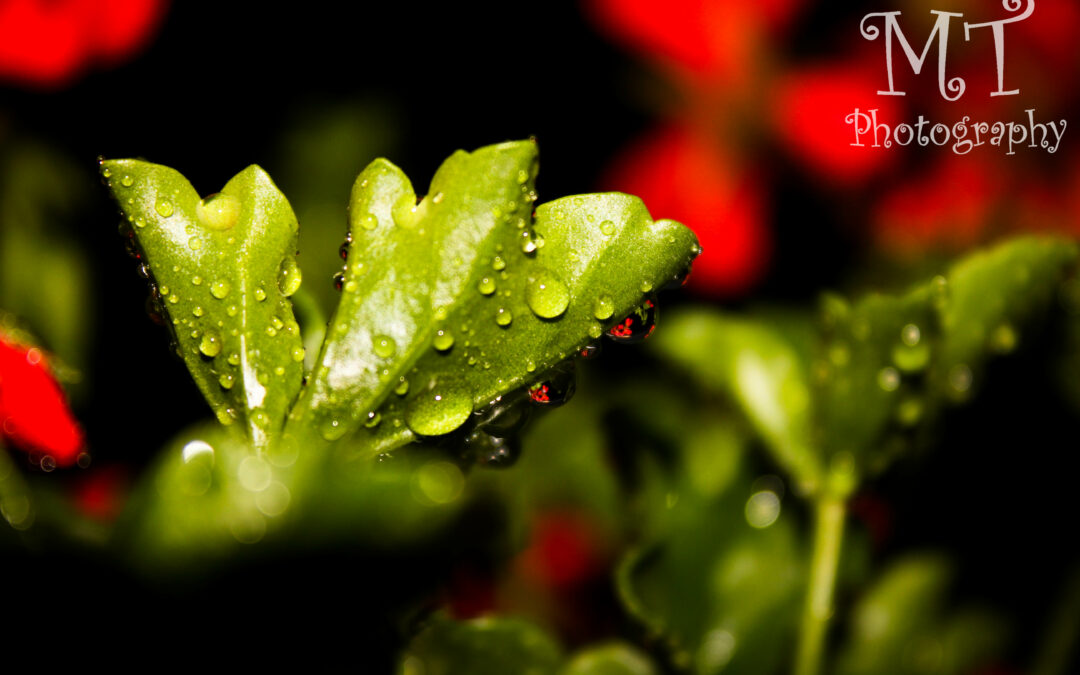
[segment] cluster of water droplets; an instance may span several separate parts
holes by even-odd
[[[181,266],[174,264],[168,277],[173,280],[186,276],[186,280],[173,286],[159,283],[136,236],[136,230],[150,226],[146,219],[129,213],[119,227],[128,254],[135,259],[137,273],[149,283],[147,313],[151,320],[169,328],[173,353],[182,358],[186,352],[214,363],[213,376],[223,392],[231,391],[238,382],[265,387],[270,383],[270,372],[256,372],[253,383],[247,383],[245,357],[241,352],[244,342],[255,343],[251,335],[242,336],[239,326],[227,326],[224,320],[212,320],[213,315],[237,317],[245,300],[245,289],[237,289],[227,276],[205,277],[195,272],[187,276]],[[196,204],[196,218],[186,220],[184,226],[188,245],[193,251],[203,248],[196,223],[211,231],[226,232],[237,224],[241,208],[240,200],[233,196],[219,193],[208,196]],[[277,285],[281,295],[287,297],[295,293],[302,283],[302,275],[294,257],[288,255],[280,266]],[[271,316],[262,329],[269,338],[282,333],[299,338],[299,326],[289,313],[283,312]],[[153,206],[160,223],[175,216],[179,189],[174,189],[173,200],[159,195]],[[230,424],[240,416],[235,408],[228,406],[216,411],[218,419],[222,424]],[[269,428],[270,420],[266,413],[256,408],[250,415],[251,421],[263,429]],[[248,291],[257,303],[265,303],[271,296],[266,287],[260,285]],[[302,362],[305,354],[302,346],[296,345],[289,354],[294,362]],[[133,188],[137,181],[125,173],[117,181],[122,188]],[[109,187],[114,187],[112,170],[105,168],[101,172]],[[270,371],[278,377],[286,375],[286,368],[280,364]],[[121,207],[134,205],[134,197],[124,198],[120,192]],[[249,360],[258,356],[258,349],[246,355]],[[180,310],[181,302],[191,307],[190,312]],[[225,242],[234,245],[235,239],[230,235]],[[227,254],[224,247],[217,254],[223,258]]]

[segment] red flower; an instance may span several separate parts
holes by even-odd
[[[167,4],[166,0],[0,0],[0,79],[17,81],[43,87],[59,87],[65,85],[92,65],[113,65],[129,58],[146,44],[160,22]]]
[[[556,511],[538,515],[533,524],[533,531],[529,547],[519,555],[516,565],[523,577],[543,587],[554,590],[566,590],[578,587],[603,570],[601,544],[602,537],[596,526],[585,515],[571,511]]]
[[[48,368],[47,359],[40,349],[8,342],[0,335],[0,435],[24,451],[38,452],[50,457],[61,467],[74,464],[84,446],[83,432],[71,413],[62,389]]]
[[[875,109],[876,121],[893,127],[902,119],[895,98],[876,95],[881,83],[865,67],[840,64],[829,64],[795,70],[783,76],[774,90],[772,107],[777,136],[810,174],[840,185],[851,185],[863,181],[890,164],[897,154],[894,149],[882,147],[874,148],[872,139],[862,137],[863,147],[850,145],[855,141],[854,127],[844,120],[858,108],[864,115]]]
[[[771,246],[762,186],[754,172],[723,152],[709,135],[684,126],[672,126],[661,130],[635,144],[617,161],[605,182],[606,187],[640,196],[653,216],[679,220],[697,233],[703,252],[695,261],[687,285],[697,290],[720,296],[742,294],[760,278],[765,269]]]

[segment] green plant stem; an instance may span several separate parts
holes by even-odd
[[[815,522],[814,545],[806,601],[801,626],[794,670],[794,675],[817,675],[820,671],[828,623],[832,613],[833,596],[843,537],[846,506],[843,499],[828,494],[815,499]]]

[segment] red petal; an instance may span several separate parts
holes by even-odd
[[[0,432],[15,445],[24,450],[44,453],[53,457],[60,466],[73,465],[84,446],[83,432],[70,411],[62,389],[49,371],[45,359],[40,350],[12,344],[0,339]]]

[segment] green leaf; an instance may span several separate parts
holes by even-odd
[[[945,605],[952,567],[940,557],[921,553],[895,561],[865,593],[853,610],[850,633],[838,659],[839,675],[886,672],[902,675],[932,672],[948,675],[971,672],[1000,650],[1004,631],[1000,619],[982,610],[970,609],[948,610]]]
[[[561,672],[562,675],[656,675],[659,671],[648,657],[636,648],[630,645],[616,642],[614,643],[590,647],[575,654]]]
[[[654,342],[657,351],[707,388],[727,394],[740,405],[776,459],[806,492],[821,487],[839,496],[850,495],[861,475],[881,472],[927,430],[949,402],[964,401],[973,389],[973,383],[990,357],[1012,351],[1039,317],[1045,317],[1064,279],[1077,257],[1075,243],[1054,237],[1024,237],[976,253],[954,264],[948,272],[899,295],[869,294],[853,304],[835,295],[824,296],[819,339],[809,358],[800,355],[799,340],[789,341],[779,319],[732,319],[712,310],[692,310],[671,319]]]
[[[990,355],[1010,353],[1021,344],[1025,328],[1045,315],[1052,306],[1062,282],[1077,260],[1078,248],[1074,241],[1053,237],[1024,237],[970,256],[953,266],[948,273],[946,284],[937,283],[946,298],[942,320],[946,336],[938,382],[955,398],[964,398],[971,389],[973,376],[977,377],[982,365]]]
[[[660,355],[681,367],[705,387],[725,393],[734,399],[766,443],[778,463],[794,477],[804,491],[813,491],[821,481],[823,466],[813,444],[812,430],[813,412],[810,387],[802,360],[794,348],[776,331],[766,324],[749,319],[734,318],[718,312],[701,310],[681,313],[671,318],[653,342],[653,346]]]
[[[645,294],[685,272],[699,248],[691,231],[673,221],[653,221],[638,198],[615,193],[564,198],[539,207],[532,223],[537,148],[533,142],[514,142],[454,154],[437,171],[427,196],[418,203],[412,185],[399,169],[383,159],[372,163],[357,179],[350,203],[351,238],[341,300],[313,375],[290,420],[290,429],[316,428],[330,441],[369,425],[372,452],[383,451],[422,436],[444,435],[462,425],[472,412],[502,395],[532,383],[640,305]]]
[[[437,616],[430,624],[413,639],[403,657],[398,671],[400,675],[454,675],[461,673],[480,675],[550,674],[555,673],[562,659],[561,648],[549,635],[531,623],[519,619],[505,618],[483,618],[460,622]]]
[[[355,462],[337,467],[334,472],[303,481],[290,471],[302,449],[287,440],[274,444],[263,454],[252,453],[249,442],[238,429],[209,422],[193,426],[171,440],[130,500],[118,525],[118,542],[141,567],[155,575],[190,572],[194,563],[230,563],[242,558],[242,545],[259,542],[285,532],[275,540],[293,553],[306,547],[344,541],[373,551],[414,546],[449,528],[467,503],[465,479],[459,468],[441,457],[430,458],[417,452],[387,463]]]
[[[176,347],[200,390],[223,425],[239,421],[256,447],[262,447],[279,428],[300,386],[304,351],[288,297],[299,287],[300,274],[294,260],[298,226],[288,202],[260,167],[250,166],[230,180],[220,193],[202,200],[185,178],[170,168],[136,160],[104,161],[100,168],[148,263],[162,308],[175,335]]]

